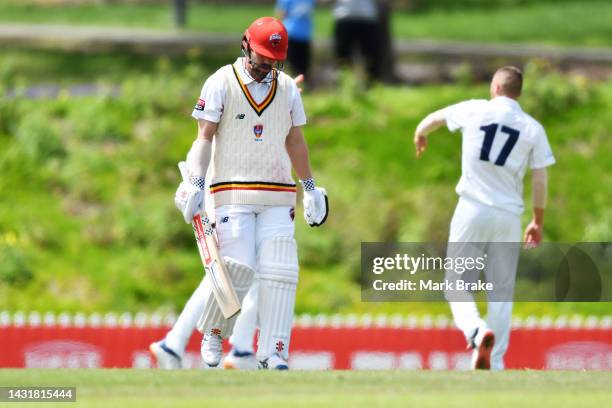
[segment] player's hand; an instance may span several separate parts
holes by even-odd
[[[193,217],[198,213],[204,211],[204,191],[189,182],[184,181],[180,183],[175,195],[175,204],[176,206],[182,214],[184,219],[187,224],[191,224]]]
[[[191,224],[193,217],[200,212],[204,212],[204,201],[205,197],[204,192],[204,180],[200,179],[194,180],[191,179],[188,173],[186,162],[180,162],[179,167],[183,180],[180,184],[175,194],[175,205],[183,215],[184,220],[187,224]]]
[[[538,224],[533,221],[531,221],[525,230],[524,239],[524,246],[526,249],[535,248],[539,245],[542,239],[543,234],[543,230],[542,226]]]
[[[301,93],[303,90],[301,86],[300,85],[304,82],[304,78],[305,78],[303,74],[300,74],[294,78],[294,81],[298,88],[298,91]]]
[[[421,135],[415,134],[414,139],[415,148],[416,152],[416,157],[418,160],[423,153],[426,149],[427,145],[427,137]]]
[[[312,190],[308,191],[304,191],[303,206],[304,204],[304,217],[307,223],[312,227],[317,227],[322,225],[326,221],[329,210],[329,206],[326,191],[324,188],[316,187]]]

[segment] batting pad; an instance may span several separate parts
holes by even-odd
[[[204,278],[204,284],[206,288],[206,301],[202,315],[199,320],[197,326],[199,332],[206,333],[213,329],[219,330],[220,334],[223,338],[228,338],[233,329],[237,316],[235,316],[230,319],[225,319],[212,293],[212,284],[208,275]],[[254,272],[252,269],[240,263],[229,257],[224,257],[225,262],[236,293],[241,303],[249,289],[253,280]]]
[[[263,243],[260,255],[259,270],[259,309],[260,329],[257,356],[260,361],[265,360],[277,352],[283,359],[287,360],[292,325],[299,266],[298,267],[297,248],[296,241],[290,237],[276,237]]]

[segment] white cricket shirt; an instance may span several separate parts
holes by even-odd
[[[223,71],[220,69],[208,78],[205,82],[201,91],[199,99],[193,110],[192,115],[195,119],[202,119],[219,124],[224,107],[227,93],[223,76]],[[273,82],[269,80],[272,73],[270,72],[265,82],[258,82],[251,78],[247,72],[245,66],[244,58],[238,58],[233,65],[236,69],[241,81],[246,85],[255,102],[260,103],[266,98],[269,93]],[[292,118],[293,126],[301,126],[305,125],[307,121],[300,93],[297,86],[294,82],[290,87],[289,92],[289,108]]]
[[[459,129],[462,133],[462,174],[455,191],[459,196],[475,200],[486,205],[502,209],[519,215],[524,211],[523,194],[523,180],[527,167],[534,169],[543,168],[556,163],[543,126],[523,111],[517,101],[506,97],[497,97],[491,100],[469,100],[448,107],[443,110],[448,129],[453,132]]]

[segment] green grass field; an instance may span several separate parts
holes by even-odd
[[[127,370],[0,370],[0,386],[76,386],[77,401],[74,405],[58,403],[54,406],[100,407],[199,407],[211,406],[262,407],[308,407],[315,406],[344,407],[400,406],[439,407],[535,407],[604,407],[612,397],[612,372],[568,372],[510,371],[499,373],[484,372],[382,371],[361,372],[339,371],[317,372],[259,372],[189,371],[174,372]],[[55,405],[47,402],[44,406]]]
[[[518,42],[589,46],[612,46],[612,32],[610,26],[610,17],[612,13],[612,2],[591,0],[587,1],[564,1],[559,4],[550,2],[540,4],[505,6],[507,7],[437,9],[416,13],[396,11],[393,15],[393,30],[395,37],[410,39],[431,38],[431,39],[486,42]],[[172,28],[172,14],[169,5],[155,5],[105,4],[97,2],[89,5],[44,7],[20,4],[16,2],[0,2],[0,22],[9,22],[133,27],[168,30]],[[273,14],[272,1],[270,6],[260,6],[242,5],[234,7],[219,5],[193,4],[189,7],[187,29],[192,30],[225,33],[241,33],[254,17]],[[333,26],[331,12],[326,8],[319,8],[315,15],[315,31],[318,38],[331,37]]]

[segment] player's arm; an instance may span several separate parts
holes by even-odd
[[[193,177],[197,177],[204,178],[211,159],[212,145],[212,141],[217,129],[218,124],[204,119],[199,119],[197,136],[190,150],[187,155],[187,163],[190,175]]]
[[[299,84],[303,80],[303,76],[297,78],[289,85],[290,101],[289,109],[292,122],[292,126],[285,140],[285,146],[293,167],[300,180],[306,180],[312,178],[308,149],[302,129],[307,122],[303,104],[300,92]]]
[[[300,180],[312,179],[312,174],[309,159],[308,149],[302,130],[300,126],[295,126],[291,128],[285,142],[285,145],[293,167]]]
[[[443,110],[438,110],[428,115],[418,124],[414,136],[414,141],[416,152],[416,157],[419,158],[425,150],[427,145],[427,137],[428,135],[441,127],[446,125],[446,119]]]
[[[184,217],[185,222],[189,224],[197,212],[204,212],[204,200],[205,178],[212,154],[212,141],[216,131],[223,112],[226,92],[221,69],[206,80],[202,89],[198,100],[192,112],[192,117],[198,121],[198,127],[197,136],[188,153],[185,165],[179,164],[184,169],[183,180],[175,193],[175,204]]]
[[[547,192],[548,182],[547,167],[555,163],[555,159],[550,146],[544,129],[540,124],[536,123],[535,130],[535,144],[529,158],[529,165],[532,171],[532,197],[534,213],[531,221],[525,231],[524,239],[526,247],[537,247],[543,238],[543,229],[544,215],[547,199]]]
[[[220,71],[218,71],[207,79],[201,91],[199,99],[192,113],[192,117],[196,119],[198,124],[197,136],[188,154],[186,160],[189,174],[192,177],[197,177],[204,179],[211,158],[212,142],[222,115],[225,102],[226,91]]]
[[[285,145],[293,167],[300,180],[303,188],[304,194],[303,202],[304,206],[304,217],[307,223],[313,227],[317,227],[323,224],[327,219],[329,208],[326,190],[320,187],[316,187],[312,174],[309,159],[308,149],[301,127],[295,126],[291,128],[286,140]]]
[[[547,194],[548,178],[546,168],[532,169],[532,190],[533,212],[533,218],[526,228],[524,238],[525,245],[528,247],[534,247],[538,246],[542,239],[543,233],[544,214],[547,200]]]
[[[175,203],[177,207],[182,214],[186,223],[190,224],[196,213],[204,211],[204,200],[205,178],[207,170],[211,160],[212,150],[212,140],[217,129],[217,123],[202,119],[198,119],[198,134],[189,151],[186,158],[186,162],[185,171],[181,170],[183,174],[183,181],[179,186],[175,195]],[[181,161],[180,167],[184,164]]]

